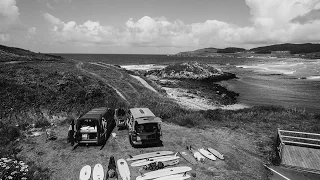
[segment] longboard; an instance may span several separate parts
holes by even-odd
[[[193,155],[196,160],[202,162],[206,159],[205,158],[202,154],[201,156],[201,153],[195,150],[190,146],[191,147],[188,147],[189,150]]]
[[[211,160],[215,161],[216,159],[217,158],[213,155],[215,154],[212,154],[212,153],[208,151],[203,148],[201,148],[197,150],[202,154],[202,155]]]
[[[173,154],[173,152],[171,151],[156,151],[158,152],[153,152],[137,155],[136,155],[126,159],[128,161],[133,161],[143,159],[154,157],[163,156]]]
[[[208,151],[215,155],[217,157],[222,160],[224,160],[224,156],[216,150],[212,148],[208,148]]]
[[[162,177],[154,179],[155,180],[182,180],[190,178],[191,176],[185,173],[181,173],[183,174],[176,174]]]
[[[197,162],[194,157],[187,153],[188,152],[183,151],[181,152],[180,153],[180,154],[185,160],[193,165],[197,164]]]
[[[80,180],[89,180],[91,175],[91,167],[89,165],[85,165],[81,170],[80,172],[79,179]]]
[[[182,166],[180,167],[175,167],[162,169],[150,172],[143,174],[142,175],[137,177],[136,180],[146,180],[153,179],[166,176],[177,174],[184,173],[193,169],[187,166]]]
[[[96,164],[93,169],[93,180],[103,180],[104,178],[104,172],[103,168],[101,164]]]
[[[131,164],[132,167],[135,167],[147,165],[154,162],[163,162],[164,164],[165,165],[167,161],[171,161],[179,159],[181,157],[174,155],[170,155],[166,156],[163,156],[150,158],[136,161],[132,163]]]
[[[119,173],[122,179],[123,180],[130,180],[130,171],[129,167],[127,163],[124,159],[120,159],[117,161],[117,165]]]

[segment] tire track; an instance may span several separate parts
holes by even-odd
[[[122,69],[110,64],[108,64],[100,62],[96,63],[97,62],[90,62],[90,64],[106,68],[115,72],[120,75],[118,79],[112,79],[117,82],[119,83],[113,83],[113,86],[120,92],[128,99],[132,101],[130,102],[134,102],[135,107],[138,103],[137,99],[140,99],[140,94],[136,88],[126,79],[125,78],[124,74],[120,71]],[[120,87],[121,84],[125,84],[126,86],[132,90],[132,93],[128,92],[127,93],[125,89],[124,91],[124,87]]]
[[[97,74],[86,70],[82,68],[83,63],[81,62],[80,62],[76,64],[76,67],[81,71],[87,74],[89,74],[97,78],[102,81],[116,91],[117,94],[124,100],[129,104],[131,103],[125,98],[125,97],[117,88],[113,86],[104,78]]]

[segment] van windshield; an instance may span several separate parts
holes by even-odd
[[[150,123],[140,124],[136,123],[135,126],[135,128],[136,132],[140,133],[143,132],[154,132],[158,130],[158,123]]]

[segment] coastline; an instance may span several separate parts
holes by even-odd
[[[235,99],[237,93],[233,92],[218,84],[212,84],[212,81],[208,82],[201,82],[197,81],[195,86],[189,85],[196,81],[186,81],[176,80],[162,79],[153,75],[149,75],[145,77],[153,82],[157,86],[165,92],[165,96],[175,101],[182,107],[193,110],[213,110],[217,109],[230,110],[237,110],[251,107],[245,104],[241,104],[234,100],[232,102],[224,103],[213,97],[218,94],[224,97],[226,96],[230,96]],[[129,65],[121,66],[121,68],[133,73],[136,79],[140,81],[146,88],[150,89],[150,85],[146,83],[143,79],[135,75],[145,75],[146,72],[153,70],[160,70],[166,67],[162,65],[146,64],[147,65]],[[213,91],[212,92],[212,87],[217,90]],[[219,94],[224,91],[226,93]]]

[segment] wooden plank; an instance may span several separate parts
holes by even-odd
[[[320,172],[320,149],[307,148],[307,147],[292,146],[286,145],[283,150],[283,158],[281,164],[285,166],[292,167],[296,167],[297,169],[301,169],[303,170]]]
[[[316,141],[320,142],[320,139],[304,138],[302,137],[288,136],[286,136],[282,135],[282,138],[286,138],[299,139],[305,140]]]
[[[291,133],[302,134],[313,135],[320,136],[320,134],[312,133],[304,132],[294,131],[280,130],[280,129],[277,131],[282,132],[287,132]]]
[[[309,146],[320,147],[320,145],[307,143],[298,142],[290,141],[284,141],[282,142],[287,143],[299,145],[304,145]]]

